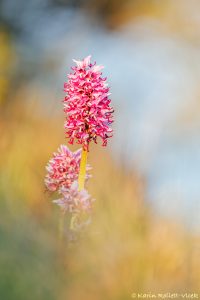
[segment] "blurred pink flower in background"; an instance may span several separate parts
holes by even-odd
[[[90,212],[92,206],[91,205],[94,200],[95,199],[91,199],[91,197],[88,192],[84,189],[80,191],[78,191],[78,182],[76,181],[68,188],[63,187],[59,190],[59,194],[63,195],[60,199],[54,200],[52,201],[55,203],[60,206],[63,212],[70,211],[68,212],[78,214],[82,212]]]
[[[67,75],[69,81],[64,85],[64,89],[67,94],[64,100],[64,111],[67,116],[65,123],[66,134],[69,139],[69,143],[73,144],[76,138],[78,144],[82,144],[84,150],[88,150],[89,144],[92,140],[97,144],[97,137],[101,138],[103,142],[103,146],[107,146],[107,139],[112,136],[112,129],[110,126],[113,121],[112,112],[113,114],[113,108],[109,106],[111,101],[109,98],[109,88],[106,82],[106,78],[101,77],[101,70],[104,66],[97,66],[96,63],[92,64],[90,62],[91,55],[80,61],[73,60],[76,64],[76,66],[71,68],[74,72]]]
[[[80,149],[74,152],[70,151],[68,147],[64,145],[62,145],[58,148],[58,152],[54,152],[53,157],[48,163],[46,169],[48,173],[45,177],[45,184],[48,190],[52,191],[57,191],[61,188],[69,188],[72,184],[72,183],[78,179],[79,170],[80,166],[81,152],[82,150]],[[86,179],[88,179],[92,175],[86,174]],[[90,168],[88,164],[87,166],[87,170],[91,169]]]

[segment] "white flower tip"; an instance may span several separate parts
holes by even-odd
[[[84,68],[88,67],[90,63],[91,55],[90,55],[86,57],[81,61],[80,61],[73,59],[73,62],[75,62],[79,68]]]
[[[92,68],[93,72],[97,72],[101,71],[104,67],[105,66],[100,65],[96,65]]]
[[[74,59],[73,58],[73,62],[75,62],[79,68],[82,68],[83,66],[83,62],[82,61],[78,61]]]
[[[86,68],[90,63],[91,55],[90,55],[88,56],[85,58],[84,57],[83,63]]]

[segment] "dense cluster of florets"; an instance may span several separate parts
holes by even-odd
[[[69,150],[67,146],[63,145],[61,145],[59,149],[58,147],[58,152],[53,152],[53,157],[49,162],[46,168],[48,172],[45,178],[45,183],[47,188],[51,191],[57,191],[62,187],[69,188],[74,181],[77,180],[78,176],[80,161],[80,157],[81,149],[75,152],[74,153]]]
[[[45,178],[45,184],[48,190],[52,192],[56,191],[61,195],[60,199],[53,201],[56,203],[65,211],[75,212],[79,211],[88,211],[91,207],[91,198],[86,190],[78,191],[78,183],[77,183],[80,166],[81,152],[82,150],[80,149],[74,152],[70,151],[67,146],[61,145],[57,152],[53,153],[53,158],[51,158],[46,168],[47,170],[47,174]],[[92,177],[86,172],[86,179]],[[87,172],[91,168],[87,165]]]
[[[90,212],[91,208],[91,198],[89,194],[86,189],[79,191],[78,190],[78,183],[76,180],[70,187],[69,189],[62,187],[59,192],[61,194],[61,198],[58,199],[53,201],[55,203],[60,206],[63,212],[69,211],[69,212],[75,214],[73,213],[78,214],[82,212]]]
[[[92,140],[97,144],[97,137],[101,138],[103,142],[103,146],[107,146],[107,139],[112,136],[112,129],[110,126],[113,121],[112,115],[113,109],[110,105],[111,100],[109,98],[109,88],[106,82],[106,78],[102,77],[101,70],[104,66],[97,66],[96,63],[92,64],[90,62],[90,55],[82,61],[78,61],[74,60],[76,66],[72,67],[73,73],[68,74],[68,82],[63,86],[66,93],[66,96],[64,100],[64,111],[67,116],[65,124],[66,134],[69,139],[69,143],[73,144],[75,139],[80,144],[82,144],[84,149],[88,151],[89,144]]]

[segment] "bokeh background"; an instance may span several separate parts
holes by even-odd
[[[200,293],[200,124],[200,2],[196,0],[141,0],[0,0],[0,7],[0,291],[0,300],[27,300],[38,299],[75,300],[79,299],[96,300],[130,300],[132,293],[185,292]],[[51,203],[51,197],[45,191],[43,182],[46,163],[61,143],[66,143],[63,128],[64,116],[62,110],[63,86],[73,58],[80,59],[90,54],[97,63],[105,66],[104,75],[108,76],[115,112],[114,135],[106,149],[100,145],[92,147],[89,156],[93,177],[90,181],[88,189],[96,200],[92,223],[82,238],[72,247],[59,244],[58,235],[59,209]]]

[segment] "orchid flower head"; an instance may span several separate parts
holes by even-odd
[[[66,114],[66,120],[64,126],[66,130],[66,137],[69,138],[69,143],[73,145],[74,141],[83,146],[84,150],[88,150],[90,142],[93,141],[97,144],[97,138],[100,137],[103,143],[103,147],[107,145],[107,139],[111,137],[113,131],[110,125],[112,124],[113,120],[112,114],[114,110],[110,105],[110,97],[109,88],[106,82],[106,78],[103,78],[101,71],[104,67],[91,62],[91,56],[88,56],[82,60],[73,60],[76,64],[76,66],[72,67],[73,73],[68,74],[67,77],[68,81],[64,85],[64,90],[66,94],[64,101],[64,111]]]
[[[47,173],[45,177],[45,184],[48,190],[54,192],[52,191],[57,191],[61,188],[63,187],[68,188],[72,185],[72,183],[78,179],[79,169],[80,169],[81,149],[76,150],[78,151],[73,152],[65,145],[61,145],[58,149],[58,151],[53,153],[53,158],[51,158],[46,167]],[[87,179],[92,176],[87,173],[86,174],[86,179]],[[87,165],[87,171],[89,171],[90,167],[91,166]]]
[[[59,206],[60,206],[63,212],[69,211],[71,213],[75,213],[77,214],[83,212],[89,212],[91,209],[92,205],[92,201],[94,201],[86,190],[84,189],[80,191],[78,189],[78,182],[76,181],[68,188],[64,187],[60,187],[59,194],[61,194],[61,198],[57,199],[58,200],[53,200],[53,203],[55,203]]]

